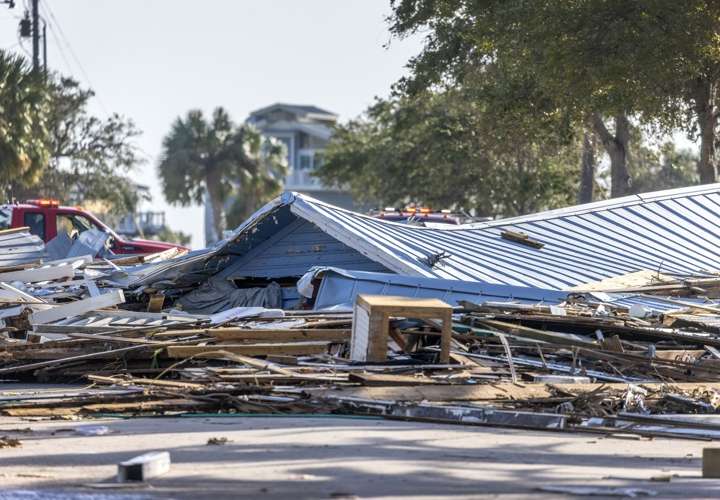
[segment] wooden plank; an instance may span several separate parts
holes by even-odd
[[[43,324],[86,313],[98,309],[106,307],[111,307],[125,302],[123,291],[118,289],[101,295],[96,297],[92,297],[52,308],[44,311],[40,311],[33,313],[30,317],[30,324]]]
[[[86,377],[91,381],[115,385],[145,385],[163,387],[167,387],[183,389],[198,390],[206,389],[206,385],[187,382],[182,382],[167,380],[161,380],[132,377],[128,379],[117,377],[110,377],[90,374]]]
[[[222,349],[214,351],[206,352],[196,356],[204,358],[226,359],[240,363],[261,370],[266,370],[276,374],[293,377],[295,373],[272,362],[260,360],[234,352],[230,352]]]
[[[365,386],[406,386],[429,385],[449,385],[428,377],[418,377],[410,375],[406,375],[361,373],[349,373],[348,381],[358,383]]]
[[[0,368],[0,374],[7,373],[14,373],[33,370],[50,366],[54,366],[66,363],[96,358],[107,358],[122,355],[130,351],[141,349],[145,349],[149,346],[143,345],[132,345],[132,346],[120,348],[114,350],[97,352],[73,356],[46,361],[11,367]]]
[[[18,289],[9,284],[0,282],[0,289],[17,298],[17,302],[28,303],[42,304],[46,303],[44,300],[37,298]]]
[[[194,346],[167,346],[166,351],[169,358],[185,358],[215,352],[219,350],[250,356],[258,356],[271,354],[294,355],[308,355],[323,354],[327,352],[329,342],[300,342],[296,343],[274,343],[222,345]]]
[[[141,344],[150,345],[158,345],[162,346],[168,344],[168,342],[156,341],[140,338],[133,338],[99,334],[77,333],[70,332],[65,334],[67,337],[101,341],[119,343]]]
[[[395,296],[373,295],[359,294],[357,298],[358,303],[369,308],[379,307],[402,308],[435,309],[444,310],[452,306],[439,299],[433,298],[418,298]]]
[[[29,234],[31,229],[27,226],[22,226],[20,227],[12,228],[0,230],[0,238],[6,236],[24,232]]]
[[[61,266],[35,268],[19,271],[0,273],[0,281],[5,282],[12,282],[17,281],[29,283],[73,278],[75,274],[75,270],[70,265],[63,265]]]
[[[600,348],[597,343],[586,340],[581,336],[570,334],[540,330],[520,325],[493,320],[478,319],[477,322],[504,332],[509,335],[522,338],[547,342],[552,344],[569,346],[584,347],[594,349]]]
[[[148,312],[158,313],[162,311],[165,299],[165,296],[161,294],[155,294],[150,296],[147,309]]]
[[[340,397],[347,397],[378,400],[406,401],[496,401],[551,398],[557,396],[559,390],[569,394],[577,395],[589,393],[601,387],[608,390],[626,391],[630,384],[618,383],[596,384],[564,384],[557,386],[550,384],[529,384],[523,385],[507,383],[499,384],[448,385],[440,386],[427,385],[396,387],[366,387],[344,388],[340,390],[327,390],[313,391],[313,395]],[[720,383],[674,383],[670,386],[681,391],[692,391],[696,389],[705,389],[720,390]],[[656,383],[641,383],[636,385],[653,390],[667,388],[668,384]]]
[[[248,329],[226,328],[204,330],[204,333],[221,341],[236,341],[253,340],[286,342],[293,341],[322,341],[345,342],[350,340],[350,329]]]

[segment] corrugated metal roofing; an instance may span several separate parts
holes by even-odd
[[[479,304],[487,302],[540,305],[555,305],[564,302],[571,292],[527,287],[398,275],[385,273],[348,270],[330,267],[313,268],[309,273],[313,276],[322,278],[315,297],[314,309],[351,309],[358,294],[365,294],[422,298],[438,298],[454,306],[461,301],[467,301]],[[660,312],[682,309],[695,304],[716,306],[716,303],[700,299],[688,298],[679,299],[637,294],[598,293],[585,294],[591,302],[602,302],[630,308],[634,305],[641,305],[649,310]]]
[[[34,262],[38,262],[43,258],[45,251],[45,246],[43,241],[37,236],[29,233],[29,231],[16,231],[12,230],[0,235],[0,267],[10,267]]]
[[[303,195],[286,193],[284,202],[290,204],[293,213],[314,223],[324,231],[396,272],[402,274],[546,288],[559,289],[626,273],[646,269],[681,275],[720,271],[720,183],[635,196],[484,224],[443,229],[410,226],[376,219],[332,206]],[[501,233],[506,229],[525,232],[545,245],[539,249],[501,238]],[[427,259],[444,252],[448,256],[431,268]]]
[[[720,270],[720,183],[690,188],[646,194],[472,226],[449,226],[444,229],[414,226],[386,221],[345,210],[297,193],[287,192],[263,207],[234,231],[230,237],[212,248],[160,265],[133,270],[126,281],[135,285],[183,276],[210,275],[219,272],[276,232],[284,229],[292,218],[299,217],[312,223],[324,232],[393,272],[398,274],[562,290],[572,286],[640,270],[660,270],[663,274],[690,275]],[[501,233],[506,229],[525,232],[545,245],[541,249],[501,238]]]
[[[420,298],[438,298],[454,306],[464,300],[476,303],[491,301],[509,302],[523,304],[539,304],[552,305],[561,303],[567,298],[568,292],[534,288],[422,277],[408,276],[393,274],[340,269],[331,267],[323,267],[310,270],[313,275],[323,277],[315,297],[314,309],[351,309],[358,294],[397,296]]]

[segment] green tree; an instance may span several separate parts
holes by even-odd
[[[225,204],[235,191],[249,207],[261,204],[280,190],[282,177],[286,171],[281,148],[260,136],[256,130],[248,126],[236,126],[222,107],[217,107],[208,121],[200,110],[190,110],[184,118],[177,118],[163,141],[163,149],[159,170],[164,194],[169,203],[188,206],[194,203],[201,204],[207,194],[213,220],[212,231],[206,233],[207,244],[217,240],[225,228]]]
[[[422,31],[427,33],[424,51],[411,61],[412,76],[401,83],[400,88],[406,92],[438,85],[469,85],[472,78],[491,66],[499,67],[504,80],[532,82],[536,92],[576,124],[593,132],[609,157],[611,169],[611,190],[614,197],[631,191],[629,168],[631,116],[655,123],[667,130],[682,126],[691,131],[693,125],[699,127],[704,150],[698,169],[705,182],[713,180],[708,163],[714,155],[712,138],[717,116],[715,103],[720,57],[718,30],[720,5],[706,0],[671,2],[664,0],[563,0],[392,0],[391,31],[399,37]],[[516,101],[520,108],[540,116],[520,94]]]
[[[33,72],[23,58],[0,50],[0,182],[7,188],[11,182],[21,182],[29,185],[37,183],[49,157],[50,151],[50,140],[47,125],[50,100],[50,94],[41,77]]]
[[[672,140],[656,141],[649,141],[641,128],[633,127],[631,135],[631,141],[634,152],[630,168],[633,173],[633,192],[640,193],[687,186],[696,184],[700,181],[697,169],[698,155],[689,149],[679,149]]]
[[[50,159],[42,174],[42,183],[27,187],[19,186],[15,190],[24,197],[63,197],[63,202],[71,204],[81,204],[92,202],[101,204],[108,213],[123,214],[134,211],[141,196],[141,191],[131,177],[132,172],[142,161],[133,143],[139,132],[131,121],[115,114],[103,119],[90,115],[87,108],[94,92],[83,88],[75,80],[58,76],[50,82],[51,102],[48,124],[50,135]]]
[[[483,216],[509,216],[562,206],[572,202],[579,158],[576,148],[562,146],[552,141],[530,136],[520,126],[514,134],[504,128],[501,133],[498,121],[466,93],[458,91],[427,92],[411,97],[397,97],[390,100],[380,100],[370,107],[364,116],[338,127],[335,135],[325,151],[323,164],[315,173],[327,184],[349,187],[357,198],[386,205],[400,205],[414,201],[438,209],[450,208]]]
[[[43,159],[45,163],[37,166],[34,179],[15,178],[10,182],[12,195],[19,199],[34,198],[62,198],[64,203],[75,205],[93,203],[109,214],[123,214],[133,211],[143,192],[131,178],[132,171],[142,162],[132,142],[139,134],[132,122],[115,114],[103,120],[88,113],[89,100],[95,95],[91,90],[82,88],[75,80],[54,75],[45,84],[48,97],[45,116],[45,129],[48,135],[46,148],[48,153]]]
[[[174,243],[185,246],[189,246],[192,240],[192,236],[182,231],[174,231],[165,225],[161,230],[153,239],[160,241]]]

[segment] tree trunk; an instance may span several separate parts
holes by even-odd
[[[214,241],[206,241],[206,244],[214,243],[222,238],[222,234],[225,229],[224,198],[223,200],[220,173],[210,169],[207,174],[205,179],[211,212],[212,227],[214,235],[206,232],[206,240],[210,239]]]
[[[586,129],[583,136],[583,143],[581,163],[581,174],[580,187],[578,195],[578,203],[580,204],[592,202],[593,198],[595,167],[595,150],[594,141],[592,137],[592,132]]]
[[[717,177],[717,173],[715,140],[718,111],[716,104],[716,96],[717,90],[715,85],[709,81],[703,80],[696,83],[693,95],[695,110],[700,131],[700,158],[697,165],[699,175],[701,183],[712,183],[716,181]]]
[[[630,193],[631,184],[631,180],[628,168],[628,161],[629,151],[628,147],[630,138],[630,124],[626,115],[622,114],[618,115],[614,118],[615,126],[615,135],[611,134],[607,128],[602,118],[597,112],[592,115],[593,127],[610,159],[611,167],[611,197],[619,197]]]

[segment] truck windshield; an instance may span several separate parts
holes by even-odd
[[[81,233],[87,230],[94,228],[95,226],[92,222],[82,215],[70,214],[60,214],[56,216],[57,232],[64,231],[71,236],[74,232]]]

